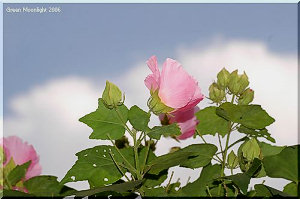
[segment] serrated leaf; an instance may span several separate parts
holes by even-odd
[[[178,196],[200,197],[204,197],[207,196],[206,190],[207,190],[206,186],[212,186],[213,180],[219,178],[221,174],[221,165],[216,164],[214,165],[209,164],[202,169],[200,176],[197,180],[191,183],[189,183],[184,187],[180,190],[180,195]]]
[[[89,138],[92,139],[98,139],[105,140],[109,139],[107,135],[109,135],[113,140],[121,138],[124,135],[125,131],[124,124],[127,122],[128,118],[128,110],[126,106],[124,105],[118,106],[116,107],[117,111],[114,109],[110,109],[105,106],[101,97],[98,101],[98,106],[97,110],[79,119],[79,121],[84,123],[93,129],[93,131]]]
[[[150,113],[148,113],[144,111],[137,106],[136,105],[131,107],[128,113],[128,118],[130,122],[135,129],[140,131],[144,131],[144,132],[148,130],[149,129],[148,124],[150,120]]]
[[[70,195],[74,195],[78,197],[82,197],[94,195],[98,193],[111,191],[120,193],[127,192],[127,191],[135,189],[135,187],[139,186],[142,182],[143,181],[137,180],[139,181],[134,181],[126,182],[118,184],[109,185],[109,186],[100,187],[92,189],[80,191],[77,191],[70,194]]]
[[[291,182],[286,185],[285,186],[283,192],[286,193],[291,196],[297,196],[298,194],[298,189],[300,192],[300,186],[298,182],[298,188],[297,185],[295,182]]]
[[[206,107],[206,108],[199,111],[195,114],[199,122],[197,126],[197,130],[203,135],[210,134],[210,135],[214,135],[217,133],[218,133],[224,137],[228,132],[228,121],[225,119],[221,117],[216,114],[216,109],[217,107],[212,106],[210,107]]]
[[[235,123],[238,123],[243,125],[248,128],[257,129],[262,129],[271,124],[275,121],[266,111],[262,109],[260,105],[237,105],[226,102],[221,105],[221,106],[217,108],[216,113],[220,116]]]
[[[147,134],[150,138],[156,139],[159,140],[161,136],[161,135],[166,136],[177,136],[181,135],[181,131],[179,127],[176,123],[174,123],[170,125],[158,126],[153,127]]]
[[[270,133],[268,133],[268,130],[264,128],[264,129],[255,130],[255,129],[248,128],[242,125],[238,128],[238,131],[241,133],[247,134],[245,135],[250,135],[252,137],[261,137],[266,139],[274,143],[275,143],[275,139],[273,137],[272,138]]]
[[[180,164],[180,166],[195,169],[193,168],[197,168],[205,166],[210,163],[213,156],[217,151],[217,147],[215,145],[211,144],[193,144],[181,149],[181,151],[186,152],[194,152],[195,156],[190,158],[184,162]]]
[[[61,183],[63,184],[69,182],[83,181],[87,180],[94,186],[100,186],[110,184],[115,182],[121,178],[122,176],[119,170],[110,155],[110,151],[112,153],[114,158],[119,165],[125,165],[124,161],[114,147],[102,145],[103,146],[98,146],[88,149],[82,151],[76,154],[78,159],[71,169],[67,172],[66,176],[62,179]],[[123,155],[129,162],[133,162],[133,148],[124,148],[120,150]],[[127,172],[122,166],[121,169],[123,172]]]
[[[8,180],[9,184],[13,186],[15,185],[24,178],[27,170],[31,163],[31,161],[29,161],[21,165],[17,165],[8,175]]]
[[[283,149],[279,154],[268,156],[263,158],[263,163],[267,176],[275,178],[282,178],[290,180],[295,182],[299,182],[298,169],[298,145],[294,145],[296,146],[290,146]]]
[[[24,182],[24,185],[30,194],[37,196],[45,197],[49,197],[60,196],[61,193],[71,192],[75,190],[73,189],[60,184],[57,180],[57,177],[53,176],[37,176],[32,178],[31,178]]]
[[[254,186],[255,190],[256,194],[255,192],[255,197],[268,197],[277,196],[286,197],[291,196],[287,194],[273,188],[262,184],[257,184],[255,185]]]

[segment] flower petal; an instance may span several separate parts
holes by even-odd
[[[156,56],[151,56],[146,62],[150,70],[151,70],[153,74],[148,75],[145,80],[144,79],[145,84],[149,90],[155,90],[159,88],[160,82],[160,72],[157,65],[157,60]]]
[[[1,142],[3,145],[4,152],[6,156],[6,160],[4,164],[4,166],[9,162],[12,157],[16,165],[20,165],[25,163],[31,160],[31,163],[28,169],[26,174],[26,179],[28,179],[27,177],[32,177],[40,174],[41,172],[41,167],[39,164],[39,158],[35,150],[31,144],[30,146],[27,142],[23,142],[19,137],[15,136],[9,136],[11,137],[4,138]]]
[[[167,58],[163,65],[162,73],[161,74],[160,81],[159,96],[163,103],[170,107],[177,109],[186,106],[193,98],[196,90],[197,84],[193,78],[185,71],[183,69],[181,65],[176,61],[172,59]]]

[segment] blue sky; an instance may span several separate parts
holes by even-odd
[[[126,93],[126,105],[139,104],[144,108],[149,94],[143,83],[144,79],[149,72],[144,62],[152,55],[156,54],[160,63],[167,57],[175,58],[182,63],[184,68],[197,79],[204,94],[207,95],[208,88],[221,68],[225,66],[231,71],[238,69],[240,73],[245,69],[250,79],[250,86],[255,92],[255,103],[260,104],[277,120],[268,129],[279,145],[296,144],[298,132],[297,107],[297,77],[297,4],[51,4],[61,7],[62,12],[57,14],[50,13],[44,14],[7,13],[5,8],[46,6],[50,4],[4,4],[4,136],[17,135],[34,146],[39,154],[44,174],[56,175],[61,179],[77,158],[73,155],[82,149],[102,143],[101,141],[88,140],[91,129],[77,121],[83,115],[95,110],[97,103],[107,79],[117,83]],[[178,146],[177,142],[164,138],[158,144],[158,155],[168,152],[170,146]],[[199,170],[175,172],[174,179],[180,177],[185,183],[189,175],[195,180],[199,175]],[[266,181],[266,184],[281,189],[287,181]],[[182,147],[202,141],[198,138],[184,141],[179,145]],[[207,141],[217,144],[215,137],[207,136]],[[158,118],[152,118],[151,125],[158,125]],[[202,108],[211,104],[202,102],[198,105]],[[238,139],[239,134],[234,134],[231,141]],[[188,172],[184,177],[179,174]],[[56,160],[65,160],[62,164]],[[83,188],[82,184],[78,187]]]
[[[296,28],[297,4],[165,4],[55,4],[61,7],[63,13],[55,14],[13,14],[5,12],[6,7],[17,7],[28,6],[28,4],[5,4],[4,9],[4,114],[10,113],[7,105],[11,97],[51,78],[69,75],[80,75],[92,78],[117,76],[130,68],[138,60],[144,60],[153,54],[158,54],[162,57],[174,57],[176,47],[180,45],[187,46],[192,46],[196,44],[205,45],[214,37],[220,35],[226,39],[237,38],[262,41],[273,51],[284,53],[296,53],[297,47],[295,42],[297,37]],[[29,4],[31,7],[40,6],[49,6],[49,4]]]

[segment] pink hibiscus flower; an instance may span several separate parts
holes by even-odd
[[[5,158],[4,166],[6,166],[13,157],[13,162],[17,165],[21,165],[31,160],[31,163],[27,171],[25,176],[25,180],[41,174],[41,167],[39,164],[39,158],[35,150],[31,144],[30,146],[27,142],[23,142],[19,137],[13,136],[11,136],[6,138],[2,138],[0,142],[1,147],[3,147]]]
[[[192,77],[185,71],[183,69],[180,63],[175,60],[168,58],[166,60],[163,64],[163,67],[161,73],[160,72],[157,65],[157,60],[156,56],[151,56],[147,62],[148,66],[153,73],[147,76],[144,82],[147,87],[152,93],[158,90],[158,96],[163,104],[169,107],[173,108],[173,111],[183,111],[191,109],[197,105],[204,97],[199,88],[197,81]]]

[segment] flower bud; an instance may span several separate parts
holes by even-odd
[[[209,88],[209,96],[212,101],[217,103],[221,102],[224,98],[225,97],[225,93],[224,90],[221,90],[218,85],[219,84],[213,83]]]
[[[254,91],[251,89],[249,88],[245,90],[241,95],[238,101],[238,104],[241,105],[247,105],[253,101],[254,97]]]
[[[119,105],[122,105],[124,101],[123,98],[121,90],[114,84],[108,81],[106,81],[106,86],[104,92],[103,90],[102,98],[105,104],[108,108],[113,108]]]
[[[246,89],[249,84],[248,77],[245,72],[241,75],[238,75],[238,70],[235,70],[230,74],[229,79],[228,87],[231,93],[235,94],[236,95],[240,94]]]
[[[217,82],[219,86],[223,89],[225,89],[227,86],[229,82],[229,79],[230,73],[224,68],[218,73],[217,78]]]
[[[235,154],[234,151],[231,151],[228,156],[227,160],[227,164],[228,168],[233,169],[235,169],[237,167],[238,163],[238,158]]]
[[[240,75],[239,78],[239,82],[238,80],[239,85],[239,89],[238,93],[240,94],[248,87],[249,83],[248,77],[244,71],[244,74]]]

